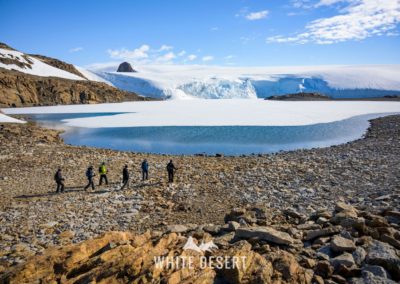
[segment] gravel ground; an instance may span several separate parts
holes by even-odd
[[[24,262],[28,256],[41,252],[49,246],[85,240],[107,231],[114,230],[143,232],[147,229],[160,230],[171,224],[223,224],[224,214],[234,208],[250,205],[259,205],[270,208],[270,212],[279,212],[289,208],[301,214],[311,214],[317,210],[332,209],[337,201],[343,201],[373,210],[389,207],[400,211],[400,115],[372,120],[370,129],[363,139],[337,146],[326,148],[285,152],[269,155],[238,157],[208,157],[151,155],[91,148],[70,146],[63,144],[56,131],[41,128],[31,123],[23,125],[5,124],[0,126],[0,268]],[[85,172],[88,165],[93,164],[96,169],[103,160],[108,164],[110,185],[97,187],[95,191],[83,191],[86,181]],[[66,180],[66,193],[55,195],[54,173],[60,165]],[[125,164],[129,165],[132,178],[130,188],[120,191],[120,185],[122,168]],[[171,157],[178,168],[175,184],[168,184],[165,167]],[[140,182],[140,163],[146,157],[150,165],[150,181]]]

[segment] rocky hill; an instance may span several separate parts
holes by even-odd
[[[60,60],[40,55],[31,55],[22,53],[3,43],[0,43],[0,107],[13,107],[63,104],[77,104],[115,102],[142,100],[149,100],[134,93],[120,90],[114,87],[98,81],[89,80],[71,64],[69,64]]]
[[[120,90],[104,83],[85,80],[74,80],[52,77],[43,77],[26,74],[16,71],[7,70],[0,68],[0,107],[9,107],[32,106],[46,105],[69,104],[103,103],[108,102],[121,102],[126,101],[149,100],[134,93]]]

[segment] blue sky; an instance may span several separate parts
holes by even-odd
[[[135,1],[122,0],[110,1],[98,0],[40,1],[0,0],[0,40],[19,50],[29,53],[36,53],[58,58],[77,65],[86,66],[97,63],[128,61],[138,64],[199,64],[245,66],[312,65],[341,64],[400,64],[400,38],[399,34],[400,12],[400,0],[290,0],[286,1],[250,0],[183,0],[169,1],[157,0]]]

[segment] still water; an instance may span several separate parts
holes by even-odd
[[[269,153],[285,150],[307,149],[317,147],[324,147],[348,142],[362,137],[369,125],[368,120],[381,116],[377,114],[363,115],[340,121],[303,126],[218,126],[136,127],[100,128],[90,128],[68,127],[63,123],[64,119],[91,117],[99,117],[113,115],[120,113],[77,113],[75,114],[40,114],[26,115],[30,118],[47,127],[66,130],[61,136],[67,144],[140,152],[166,154],[198,154],[203,153],[211,155],[218,153],[226,155],[233,155]]]

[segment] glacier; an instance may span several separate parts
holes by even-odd
[[[335,98],[357,98],[380,97],[387,95],[400,95],[400,65],[319,66],[271,67],[231,67],[196,65],[152,65],[134,66],[138,73],[128,73],[114,72],[118,65],[114,66],[100,67],[93,66],[88,68],[95,74],[116,87],[125,90],[135,92],[141,95],[165,99],[191,99],[195,98],[210,99],[223,99],[242,98],[251,99],[302,92],[319,92]]]

